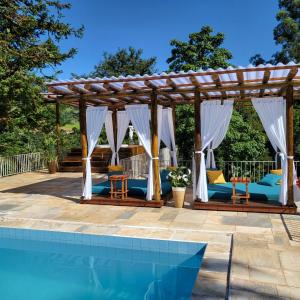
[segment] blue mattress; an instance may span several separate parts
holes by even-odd
[[[249,186],[250,199],[254,200],[275,201],[279,201],[279,197],[281,185],[270,186],[260,185],[256,183],[250,183]],[[232,191],[232,183],[225,183],[223,184],[208,184],[208,195],[209,199],[231,199]],[[240,184],[236,184],[238,194],[245,191],[245,184]]]
[[[128,195],[146,197],[147,191],[147,180],[143,179],[128,179]],[[110,181],[106,180],[108,181],[101,182],[92,186],[92,193],[97,194],[104,195],[108,195],[110,191]],[[170,182],[168,181],[162,181],[161,184],[162,195],[165,195],[171,192],[172,188]],[[117,188],[121,189],[121,182],[117,182]]]

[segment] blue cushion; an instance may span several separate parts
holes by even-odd
[[[256,184],[270,186],[275,186],[280,179],[282,179],[282,176],[274,174],[267,174]]]
[[[129,179],[128,182],[128,190],[129,190],[128,194],[134,196],[138,196],[145,197],[147,193],[147,180],[143,179]],[[108,179],[107,181],[101,182],[97,184],[94,184],[92,188],[92,193],[104,195],[108,195],[110,191],[110,182]],[[165,181],[161,183],[161,187],[162,195],[165,195],[171,192],[172,188],[171,184],[169,181]],[[117,182],[117,188],[120,189],[121,187],[121,182]]]
[[[161,171],[160,169],[160,174],[161,182],[169,181],[168,180],[168,178],[167,178],[170,172],[170,171],[166,169],[162,169]]]
[[[275,201],[279,201],[279,197],[281,186],[279,185],[272,186],[260,185],[257,183],[249,183],[248,188],[249,186],[250,199],[254,200]],[[208,184],[208,195],[209,199],[225,199],[230,201],[232,194],[232,183],[226,183],[222,184]],[[245,189],[246,185],[241,183],[236,183],[237,193],[245,193]]]

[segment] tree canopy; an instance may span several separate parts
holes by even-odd
[[[156,57],[142,58],[143,50],[141,49],[136,49],[132,47],[128,47],[128,49],[125,48],[119,49],[114,53],[104,52],[102,60],[98,64],[94,66],[94,70],[87,76],[92,77],[101,77],[124,76],[140,74],[139,75],[151,74],[155,72]]]
[[[278,23],[274,29],[273,34],[274,39],[276,44],[281,46],[281,49],[272,55],[271,59],[266,59],[261,56],[261,54],[257,54],[250,58],[250,62],[256,65],[268,63],[276,64],[280,62],[283,63],[287,63],[291,61],[300,62],[300,0],[279,0],[279,11],[276,16]]]
[[[170,41],[170,45],[172,46],[171,57],[167,59],[167,62],[171,71],[181,71],[196,70],[200,68],[205,69],[210,68],[229,67],[229,61],[232,57],[231,51],[221,47],[225,38],[224,34],[219,32],[213,35],[213,29],[209,26],[203,26],[200,31],[189,34],[189,38],[187,42],[174,39]]]
[[[64,22],[63,12],[71,8],[70,4],[59,1],[41,0],[0,0],[0,153],[5,154],[16,154],[20,152],[33,151],[40,148],[45,134],[49,134],[53,129],[54,112],[51,106],[45,107],[41,93],[43,89],[43,77],[37,75],[37,71],[41,71],[46,67],[54,67],[77,54],[75,48],[62,51],[59,45],[62,40],[71,36],[82,37],[83,27],[77,29]]]

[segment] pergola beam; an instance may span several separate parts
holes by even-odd
[[[267,84],[270,78],[270,76],[271,72],[269,70],[265,70],[262,82],[262,84]],[[265,90],[264,88],[261,88],[259,94],[260,99],[262,97],[263,97]]]

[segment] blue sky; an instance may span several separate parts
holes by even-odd
[[[85,32],[82,39],[71,38],[61,43],[63,49],[75,46],[78,50],[78,54],[57,68],[64,72],[59,75],[59,79],[69,79],[71,72],[78,74],[88,73],[93,70],[93,66],[101,60],[103,52],[114,52],[119,48],[131,46],[144,49],[144,57],[157,56],[157,68],[159,72],[167,69],[166,59],[170,56],[170,50],[169,41],[174,38],[186,41],[189,33],[199,31],[202,26],[209,25],[213,27],[215,31],[223,32],[225,36],[224,46],[232,52],[233,56],[232,63],[236,65],[248,65],[250,56],[260,52],[264,57],[268,58],[277,50],[273,38],[273,29],[276,25],[276,14],[278,10],[278,0],[146,0],[112,0],[108,1],[100,0],[69,0],[73,8],[65,13],[65,20],[74,26],[85,25]]]

